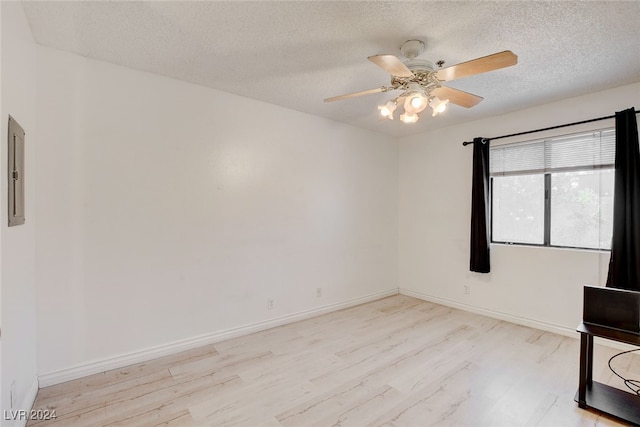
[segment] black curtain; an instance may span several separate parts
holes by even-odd
[[[473,151],[472,194],[471,229],[470,250],[470,270],[474,272],[485,273],[490,273],[489,220],[489,140],[475,137]]]
[[[640,153],[635,108],[615,113],[616,141],[614,195],[613,232],[611,254],[606,287],[640,291]]]

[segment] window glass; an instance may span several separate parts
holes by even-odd
[[[551,227],[550,244],[556,246],[563,246],[600,249],[610,249],[612,233],[614,173],[613,169],[596,170],[556,173],[551,174]]]
[[[493,177],[492,203],[493,207],[492,214],[492,240],[500,242],[513,242],[535,244],[544,244],[544,174],[535,174],[533,175],[497,176]]]

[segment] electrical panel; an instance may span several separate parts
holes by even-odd
[[[22,127],[9,115],[8,134],[8,225],[12,226],[24,224],[25,220],[25,198],[24,169],[25,133]]]

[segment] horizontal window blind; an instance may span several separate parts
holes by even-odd
[[[611,128],[602,130],[526,142],[509,144],[494,147],[490,148],[490,175],[514,175],[592,169],[613,167],[615,160],[615,129]]]

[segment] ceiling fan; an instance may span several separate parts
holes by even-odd
[[[378,108],[382,116],[392,120],[394,112],[399,105],[404,106],[404,113],[399,118],[406,123],[414,123],[419,119],[418,114],[428,106],[432,108],[434,116],[445,111],[448,102],[470,109],[484,99],[480,96],[442,85],[445,82],[499,69],[515,65],[517,61],[517,56],[508,50],[447,67],[435,69],[432,63],[426,60],[416,58],[425,50],[425,43],[419,40],[408,40],[401,46],[400,50],[406,61],[402,61],[393,55],[387,54],[369,56],[369,60],[391,74],[391,85],[368,90],[327,98],[323,101],[330,102],[371,94],[396,90],[402,90],[401,94]],[[438,66],[442,66],[443,62],[439,61]]]

